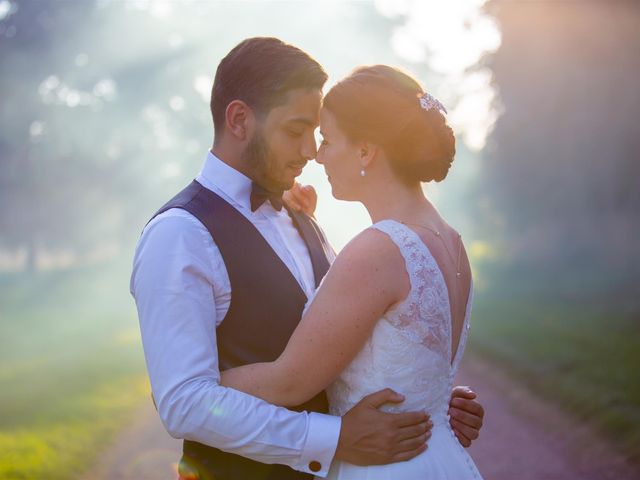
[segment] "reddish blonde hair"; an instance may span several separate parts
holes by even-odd
[[[443,114],[436,109],[424,110],[418,101],[425,91],[414,78],[396,68],[383,65],[359,67],[333,87],[325,96],[323,106],[334,115],[339,127],[351,141],[370,141],[380,146],[388,158],[392,168],[399,178],[407,183],[441,181],[446,177],[455,155],[455,137]]]

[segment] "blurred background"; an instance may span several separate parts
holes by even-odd
[[[135,422],[138,410],[150,401],[136,314],[128,283],[134,244],[151,214],[199,172],[213,137],[208,101],[217,62],[246,36],[276,36],[311,53],[329,72],[328,88],[358,64],[384,63],[404,67],[447,106],[458,140],[458,153],[449,177],[442,184],[425,186],[426,193],[463,236],[473,264],[477,287],[468,356],[504,374],[506,381],[586,428],[633,466],[640,461],[640,111],[640,2],[631,1],[474,0],[278,1],[128,0],[0,0],[0,419],[0,478],[78,478],[86,474],[124,428]],[[317,216],[337,250],[370,222],[362,206],[333,200],[323,169],[312,161],[300,179],[315,186],[319,196]]]

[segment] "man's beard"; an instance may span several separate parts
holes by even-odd
[[[264,137],[262,130],[257,130],[243,153],[243,159],[251,168],[254,173],[254,180],[266,189],[275,192],[281,192],[291,187],[283,184],[278,180],[277,163],[274,158]]]

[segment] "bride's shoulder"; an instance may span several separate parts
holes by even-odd
[[[392,303],[405,296],[410,287],[404,260],[398,248],[387,234],[372,228],[367,228],[354,237],[341,251],[332,265],[326,278],[336,280],[335,285],[349,286],[348,290],[355,287],[364,294],[379,295],[382,302],[386,297]]]
[[[394,252],[394,243],[388,234],[381,229],[377,229],[377,223],[361,231],[347,243],[342,252],[352,255],[360,255],[376,253],[386,254],[390,254]]]
[[[382,230],[376,229],[374,225],[363,230],[351,240],[347,244],[341,251],[336,259],[339,264],[361,269],[363,274],[373,271],[379,271],[383,268],[386,273],[392,274],[396,269],[400,275],[403,273],[404,260],[397,246],[389,235]]]

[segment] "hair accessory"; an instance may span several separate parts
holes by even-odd
[[[430,110],[435,108],[436,109],[445,112],[443,113],[448,113],[446,109],[441,102],[430,94],[426,92],[419,99],[421,107],[425,110]]]

